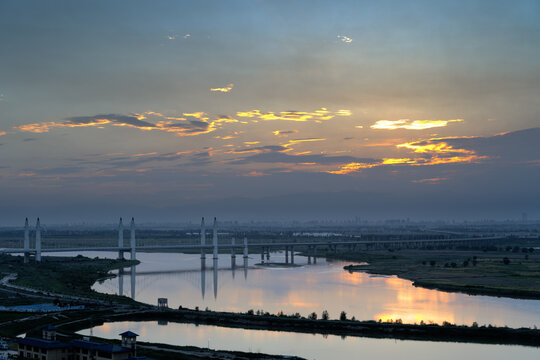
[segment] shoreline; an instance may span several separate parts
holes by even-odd
[[[108,314],[90,319],[83,319],[64,325],[56,325],[70,331],[75,332],[108,322],[135,321],[156,321],[161,320],[171,322],[259,330],[343,336],[348,336],[374,338],[389,338],[402,340],[448,342],[528,346],[540,348],[540,330],[527,328],[515,328],[487,326],[469,326],[448,324],[444,325],[430,324],[421,325],[370,321],[336,320],[313,320],[304,318],[282,317],[275,315],[253,315],[242,313],[203,311],[188,309],[170,310],[147,310],[134,313]]]

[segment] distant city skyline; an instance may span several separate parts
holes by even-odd
[[[93,222],[106,223],[133,216],[144,222],[194,221],[202,216],[233,220],[347,219],[357,217],[370,220],[391,218],[469,220],[540,218],[540,121],[537,102],[540,97],[540,4],[536,1],[377,1],[225,1],[108,1],[78,2],[2,1],[0,5],[0,198],[0,226],[23,224],[24,217],[41,217],[45,223]]]

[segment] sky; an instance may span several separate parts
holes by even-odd
[[[227,220],[380,219],[394,218],[471,220],[502,219],[540,218],[540,124],[538,100],[540,96],[540,5],[538,1],[247,1],[48,1],[0,0],[0,225],[23,223],[25,217],[41,217],[44,222],[105,221],[134,215],[142,221],[183,221],[215,216]]]

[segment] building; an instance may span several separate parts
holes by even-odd
[[[122,346],[92,341],[86,337],[81,340],[73,340],[69,342],[61,342],[56,339],[56,328],[50,324],[42,328],[42,338],[27,337],[17,340],[19,357],[21,359],[56,360],[112,360],[145,359],[136,357],[136,338],[138,335],[130,331],[122,333]]]

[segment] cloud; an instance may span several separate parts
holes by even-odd
[[[353,39],[344,35],[337,35],[337,38],[341,40],[342,42],[347,43],[352,43]]]
[[[7,134],[5,131],[0,131],[0,136],[3,136]]]
[[[240,154],[245,153],[259,153],[280,152],[285,152],[291,150],[286,147],[287,146],[277,145],[267,145],[269,146],[250,147],[238,149],[237,149],[227,152],[230,153]]]
[[[241,159],[235,160],[230,163],[235,164],[266,163],[302,164],[319,165],[332,165],[349,162],[355,162],[370,163],[378,161],[370,158],[358,158],[350,156],[329,156],[324,154],[302,155],[287,154],[283,147],[274,150],[264,151]]]
[[[452,141],[461,141],[469,139],[480,139],[476,137],[455,137],[453,138],[436,138],[394,145],[398,149],[405,149],[412,152],[411,157],[397,158],[384,158],[380,161],[375,163],[356,163],[358,162],[344,164],[337,170],[327,171],[328,173],[344,175],[356,173],[364,169],[385,166],[401,166],[405,165],[410,166],[425,166],[451,164],[466,164],[477,163],[488,160],[493,157],[483,154],[479,154],[471,148],[466,148],[457,144],[452,144]],[[386,146],[392,144],[383,144]]]
[[[286,144],[282,146],[287,147],[291,147],[291,146],[299,143],[308,142],[313,142],[324,141],[327,139],[323,138],[305,138],[303,139],[293,139],[287,142],[289,143]]]
[[[226,86],[227,87],[217,88],[211,88],[210,91],[215,92],[222,92],[226,93],[231,91],[233,89],[234,85],[235,84],[231,83]]]
[[[330,111],[326,108],[322,108],[313,112],[290,111],[274,112],[263,112],[260,110],[254,110],[239,112],[236,113],[237,117],[250,118],[267,121],[275,120],[296,121],[300,122],[329,120],[337,116],[349,116],[352,114],[350,110],[339,110],[335,112]]]
[[[182,37],[185,39],[187,39],[192,36],[188,33],[189,34],[186,34]]]
[[[169,40],[175,40],[176,39],[176,35],[168,35],[167,38]]]
[[[269,174],[258,171],[253,171],[246,173],[241,175],[241,176],[250,177],[260,177],[269,175]]]
[[[434,138],[395,145],[397,149],[410,150],[411,157],[395,158],[383,158],[380,162],[368,163],[351,162],[341,165],[339,169],[327,172],[334,174],[353,174],[365,169],[386,166],[424,166],[470,164],[491,162],[495,166],[501,166],[506,163],[521,164],[533,164],[540,159],[540,127],[512,132],[499,134],[488,137],[471,136]]]
[[[286,137],[291,134],[298,133],[298,130],[275,130],[277,131],[273,131],[273,134],[279,137]]]
[[[374,124],[370,126],[373,129],[378,129],[393,130],[397,129],[418,130],[423,130],[432,128],[443,127],[447,126],[449,123],[458,122],[463,122],[463,119],[443,120],[416,120],[412,121],[408,119],[401,119],[393,121],[389,120],[379,120]]]
[[[176,135],[183,136],[197,135],[211,132],[215,130],[214,123],[207,121],[207,114],[203,112],[189,113],[184,113],[183,116],[195,118],[197,120],[190,120],[180,117],[168,117],[159,113],[150,112],[143,114],[126,115],[116,114],[104,114],[89,116],[70,117],[61,122],[48,122],[20,125],[13,128],[23,132],[42,133],[48,132],[54,128],[102,127],[106,125],[130,127],[145,131],[157,130],[175,133]],[[157,119],[155,122],[146,121],[149,115]]]
[[[428,179],[412,180],[412,182],[417,183],[430,183],[434,184],[435,183],[439,183],[439,182],[448,180],[448,178],[426,178]]]

